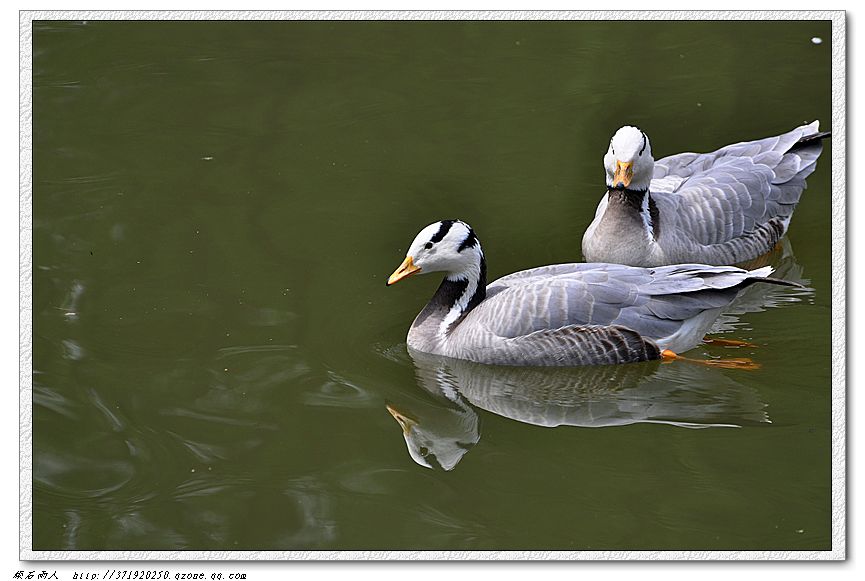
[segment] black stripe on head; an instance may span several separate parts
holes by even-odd
[[[472,228],[469,226],[469,233],[465,240],[462,242],[458,248],[458,252],[462,252],[463,250],[477,246],[478,240]]]
[[[647,143],[647,137],[645,133],[641,130],[641,133],[643,137],[643,145],[638,155],[642,155],[646,147]]]
[[[456,220],[442,220],[440,223],[440,227],[438,231],[430,240],[430,242],[436,243],[441,241],[446,235]]]

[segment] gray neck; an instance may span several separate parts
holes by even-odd
[[[660,226],[659,213],[653,198],[648,190],[637,190],[608,188],[608,202],[604,218],[619,227],[636,228],[644,232],[646,236],[657,240],[660,233]]]

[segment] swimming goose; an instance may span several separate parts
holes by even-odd
[[[434,296],[415,319],[406,338],[410,350],[490,364],[529,366],[567,366],[621,363],[675,357],[677,352],[695,347],[724,307],[728,306],[740,290],[755,282],[792,284],[768,278],[770,267],[747,271],[739,268],[698,265],[679,265],[649,269],[612,264],[560,264],[524,270],[486,284],[486,261],[479,241],[471,226],[459,220],[442,220],[423,228],[410,245],[405,259],[387,281],[388,286],[417,273],[442,272],[446,275]]]
[[[707,154],[684,153],[653,161],[650,139],[637,127],[623,126],[613,137],[604,160],[607,190],[582,241],[582,252],[587,261],[612,262],[637,266],[655,266],[681,263],[734,264],[753,259],[769,251],[786,232],[793,212],[806,185],[805,180],[814,170],[822,148],[821,139],[830,134],[818,132],[819,122],[815,121],[779,136],[734,144]]]

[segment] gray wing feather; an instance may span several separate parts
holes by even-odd
[[[750,271],[724,266],[684,265],[666,266],[650,269],[614,264],[587,263],[546,266],[512,274],[489,284],[486,298],[450,332],[444,356],[502,365],[576,365],[618,363],[659,358],[662,347],[680,351],[692,348],[709,329],[722,308],[728,306],[740,289],[755,281],[782,282],[763,278],[771,272],[771,267]]]
[[[509,358],[508,363],[522,363],[530,360],[532,364],[557,365],[615,364],[649,360],[660,358],[660,350],[654,342],[648,341],[633,330],[619,326],[570,325],[554,329],[544,329],[522,336],[505,340],[505,351]]]
[[[667,216],[675,216],[679,228],[690,233],[694,240],[704,245],[721,244],[754,231],[755,227],[775,218],[787,221],[806,186],[805,180],[814,170],[823,145],[819,142],[791,150],[792,146],[803,137],[817,133],[819,124],[815,121],[809,125],[802,126],[782,135],[749,142],[736,143],[707,154],[684,153],[656,160],[654,178],[650,187],[659,203],[671,208]]]
[[[634,330],[619,326],[581,325],[568,325],[554,329],[541,329],[528,334],[489,342],[473,341],[453,350],[449,355],[461,359],[500,365],[539,366],[567,366],[626,363],[660,358],[660,348],[652,341],[641,336]],[[462,335],[463,339],[469,339],[469,335]]]
[[[468,330],[482,329],[499,337],[511,339],[570,326],[624,326],[650,339],[669,335],[685,322],[707,310],[726,306],[737,294],[739,286],[756,276],[768,274],[765,270],[750,272],[732,267],[714,267],[699,265],[679,265],[646,269],[621,265],[586,263],[548,266],[515,273],[491,283],[488,288],[489,298],[484,301],[484,308],[470,312],[461,326]]]

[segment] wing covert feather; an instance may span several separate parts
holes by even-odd
[[[484,308],[470,312],[464,321],[466,330],[480,328],[499,337],[509,339],[568,326],[624,326],[650,338],[667,336],[685,321],[709,309],[714,309],[727,305],[738,291],[738,286],[751,276],[747,271],[731,267],[708,267],[701,265],[679,265],[645,269],[621,265],[588,263],[554,265],[515,273],[491,283],[488,288],[489,298],[484,301]]]
[[[653,196],[670,209],[667,214],[678,230],[689,233],[699,243],[704,245],[723,244],[735,238],[754,232],[756,227],[773,219],[788,220],[806,186],[805,180],[814,170],[823,145],[819,142],[789,151],[802,137],[816,133],[819,126],[817,121],[809,125],[802,126],[782,135],[749,142],[736,143],[707,154],[684,153],[663,158],[655,162],[654,178],[650,186]]]

